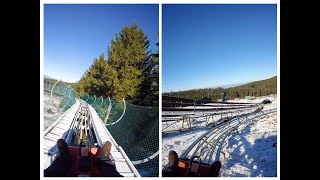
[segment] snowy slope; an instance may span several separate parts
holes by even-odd
[[[272,115],[260,120],[252,125],[249,125],[238,134],[232,136],[229,140],[228,145],[224,147],[223,151],[226,158],[222,158],[222,167],[220,172],[220,176],[229,176],[233,177],[246,176],[244,177],[251,176],[255,177],[258,176],[269,177],[273,177],[277,176],[277,115]],[[266,109],[276,108],[277,104],[274,100],[272,104],[265,106],[265,110]]]
[[[187,149],[192,142],[198,138],[210,128],[204,128],[198,127],[200,128],[195,128],[189,131],[186,131],[183,133],[176,132],[169,135],[162,135],[162,169],[168,162],[168,154],[170,150],[175,150],[179,156],[183,153],[185,149]]]
[[[277,176],[277,122],[277,115],[270,115],[260,120],[252,125],[250,125],[245,128],[238,134],[234,134],[229,140],[228,144],[222,149],[222,153],[220,161],[222,162],[222,167],[220,172],[220,176],[228,177],[255,176]],[[189,145],[209,129],[201,126],[182,132],[176,132],[162,135],[162,168],[168,163],[167,155],[170,150],[175,150],[178,154],[179,157]],[[265,106],[264,109],[270,109],[277,108],[277,98],[273,96],[269,96],[267,97],[263,97],[252,100],[241,99],[232,102],[252,102],[256,103],[261,102],[265,99],[269,99],[273,102]]]
[[[47,129],[47,128],[55,122],[62,114],[63,113],[59,111],[59,105],[61,101],[61,99],[55,96],[52,96],[52,101],[50,101],[50,94],[46,93],[44,93],[44,111],[43,109],[44,117],[43,115],[44,128],[43,130]]]

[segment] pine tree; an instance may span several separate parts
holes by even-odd
[[[150,54],[147,50],[149,45],[149,42],[141,29],[138,29],[138,25],[135,23],[128,27],[124,27],[120,33],[115,35],[115,39],[111,40],[111,44],[108,48],[108,60],[105,60],[103,53],[99,58],[100,59],[95,58],[93,63],[78,82],[75,89],[83,95],[84,94],[94,95],[98,97],[103,96],[104,98],[111,97],[120,100],[124,98],[129,101],[135,98],[139,95],[139,89],[145,75],[143,73],[148,66],[146,62],[149,60]],[[145,91],[150,91],[150,87],[146,87]]]
[[[101,54],[99,58],[100,59],[95,58],[93,63],[85,73],[75,87],[75,89],[83,95],[84,94],[88,94],[92,96],[100,97],[101,96],[105,98],[106,98],[111,95],[111,86],[113,79],[113,74],[115,73],[110,67],[104,57],[104,54]]]
[[[124,98],[128,100],[133,99],[137,97],[139,92],[139,87],[144,77],[143,73],[144,69],[144,64],[148,59],[150,52],[147,50],[149,46],[149,41],[144,33],[142,29],[138,29],[138,25],[135,23],[128,27],[124,27],[120,33],[115,35],[115,39],[111,40],[111,45],[108,49],[108,63],[116,73],[113,81],[112,86],[113,87],[111,91],[113,98],[118,99]]]
[[[144,77],[143,81],[140,86],[140,93],[138,101],[139,104],[145,104],[143,105],[154,106],[159,104],[155,101],[158,101],[159,89],[159,50],[155,53],[151,54],[148,58],[148,59],[144,64],[144,72],[143,70]],[[157,47],[160,43],[156,43]]]

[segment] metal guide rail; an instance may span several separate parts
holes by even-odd
[[[258,111],[246,114],[232,119],[227,122],[218,125],[214,127],[205,133],[195,141],[181,154],[180,159],[189,159],[195,156],[200,156],[203,163],[211,164],[215,161],[220,159],[220,155],[222,147],[224,146],[227,139],[231,137],[234,132],[238,132],[239,127],[244,127],[258,120],[263,118],[269,114],[277,113],[276,107],[275,109],[271,109],[263,111]],[[215,159],[214,157],[215,154]]]
[[[123,150],[116,142],[113,138],[112,136],[96,112],[91,105],[88,105],[88,107],[90,114],[92,126],[94,131],[97,142],[97,144],[101,147],[104,142],[109,141],[112,143],[111,155],[113,156],[115,161],[116,167],[119,173],[126,177],[140,177],[140,175]]]
[[[108,131],[96,112],[91,105],[82,100],[77,100],[75,104],[69,109],[56,121],[48,128],[45,130],[43,138],[44,138],[44,168],[46,168],[53,162],[54,156],[58,151],[56,144],[58,139],[65,139],[69,146],[78,146],[82,140],[88,141],[90,145],[95,145],[101,148],[105,141],[110,141],[112,144],[111,154],[113,157],[116,165],[117,171],[121,174],[126,177],[140,177],[140,175],[129,159],[126,154],[123,150],[116,142]]]
[[[70,142],[72,134],[70,127],[74,126],[76,119],[78,119],[79,113],[81,106],[79,101],[76,102],[76,103],[63,114],[49,127],[44,131],[43,139],[44,157],[44,168],[46,168],[51,164],[53,160],[53,156],[58,152],[58,147],[57,149],[56,143],[58,139],[65,139],[67,143],[71,143]]]
[[[223,122],[228,119],[245,114],[246,113],[256,111],[262,107],[259,103],[255,105],[250,107],[237,109],[227,110],[223,111],[219,111],[211,113],[207,113],[189,114],[181,115],[171,114],[171,118],[169,114],[167,114],[162,117],[163,126],[162,131],[163,131],[176,124],[183,121],[190,121],[189,124],[190,124],[189,128],[191,128],[193,124],[197,124],[197,118],[205,118],[205,126],[209,126],[216,125]],[[220,118],[216,119],[213,117],[219,117],[220,115]],[[167,123],[171,121],[174,121],[170,123]],[[184,124],[183,122],[182,125]]]

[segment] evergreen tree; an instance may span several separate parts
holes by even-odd
[[[167,95],[175,97],[182,97],[187,99],[191,99],[194,97],[198,98],[202,96],[204,96],[204,97],[209,93],[213,94],[211,95],[213,100],[221,99],[221,92],[223,95],[223,92],[227,92],[227,96],[232,99],[236,97],[240,96],[240,98],[244,98],[245,96],[249,96],[251,93],[251,96],[263,96],[269,94],[276,94],[277,90],[277,78],[276,76],[272,77],[272,78],[264,80],[252,82],[247,84],[235,87],[224,89],[220,87],[216,88],[195,89],[176,92],[165,93],[162,95]]]
[[[124,98],[130,101],[138,96],[139,91],[139,87],[142,82],[144,78],[143,72],[145,68],[144,64],[148,59],[150,52],[147,50],[149,46],[149,41],[144,33],[142,29],[138,29],[138,25],[135,23],[128,27],[124,27],[120,33],[115,35],[115,39],[111,40],[111,45],[108,49],[108,63],[115,72],[114,80],[112,84],[112,88],[111,93],[113,98],[118,99]]]
[[[102,96],[105,98],[110,97],[119,100],[124,98],[130,102],[137,100],[140,96],[140,88],[143,88],[143,92],[149,92],[158,93],[158,79],[159,75],[158,68],[158,53],[151,55],[147,50],[149,46],[149,41],[143,31],[139,29],[137,24],[133,23],[131,26],[122,28],[121,32],[116,34],[114,40],[113,38],[109,47],[108,45],[108,59],[106,60],[103,54],[98,58],[100,59],[95,58],[93,63],[86,71],[82,77],[75,86],[76,91],[82,95],[86,94],[98,97]],[[144,88],[142,85],[143,81],[150,82]]]
[[[152,54],[148,57],[148,62],[147,60],[144,64],[144,77],[143,81],[140,86],[140,93],[138,101],[140,101],[137,103],[152,106],[158,106],[157,102],[159,98],[158,99],[159,91],[159,52],[157,49],[157,52]],[[157,47],[160,43],[156,43]]]
[[[95,58],[93,63],[85,73],[79,81],[75,87],[75,89],[83,95],[84,94],[88,94],[92,96],[94,95],[97,97],[103,96],[102,97],[106,98],[111,95],[111,86],[113,79],[113,75],[115,72],[110,67],[104,57],[104,54],[101,54],[99,58],[100,59]]]

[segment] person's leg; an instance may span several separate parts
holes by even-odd
[[[44,177],[52,177],[53,175],[53,174],[49,166],[48,168],[44,170]]]
[[[218,177],[220,169],[221,169],[221,162],[219,161],[215,161],[215,163],[214,161],[210,167],[210,172],[209,176],[214,177]]]
[[[64,171],[65,171],[63,167],[63,164],[61,164],[61,160],[59,159],[58,159],[54,161],[48,168],[44,170],[44,177],[63,177],[64,175]]]

